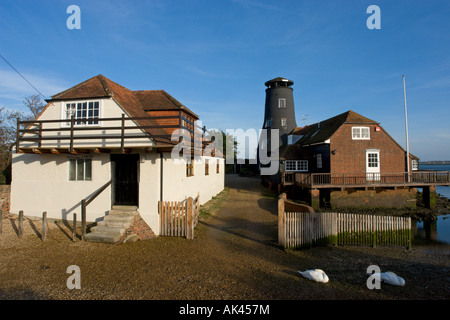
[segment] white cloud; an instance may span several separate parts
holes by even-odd
[[[19,75],[16,72],[2,69],[0,69],[0,104],[5,104],[5,100],[9,100],[9,103],[19,102],[21,104],[24,98],[28,96],[38,94],[38,92],[32,87]],[[20,72],[22,75],[47,98],[68,88],[62,85],[65,81],[63,81],[54,77],[46,77],[42,75],[38,75]]]

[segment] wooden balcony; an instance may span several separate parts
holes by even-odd
[[[181,141],[190,141],[193,148],[203,148],[211,142],[206,139],[207,131],[205,127],[201,127],[186,118],[180,112],[180,116],[164,116],[130,117],[123,115],[119,118],[72,119],[23,121],[17,118],[17,135],[15,145],[17,153],[50,153],[54,154],[61,153],[109,153],[112,149],[125,153],[135,148],[171,148]],[[181,128],[178,141],[173,142],[171,132]],[[150,134],[148,129],[159,129],[160,134]],[[160,125],[157,121],[165,123]],[[188,140],[180,137],[188,137]],[[159,138],[159,142],[154,141]],[[166,142],[161,143],[161,139]]]
[[[408,174],[407,172],[393,173],[368,173],[354,174],[346,173],[342,174],[326,173],[311,173],[289,172],[283,172],[281,178],[282,186],[296,185],[308,188],[352,188],[375,187],[400,187],[405,186],[418,187],[422,187],[439,185],[450,186],[450,171],[416,171]]]

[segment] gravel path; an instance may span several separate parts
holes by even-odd
[[[153,240],[113,245],[77,241],[72,243],[70,229],[61,223],[49,222],[50,231],[45,242],[39,240],[40,221],[26,220],[23,239],[18,239],[16,232],[17,221],[12,217],[3,218],[3,233],[0,237],[0,299],[161,299],[165,300],[186,299],[200,300],[207,299],[261,299],[265,300],[278,299],[446,299],[450,298],[449,257],[448,246],[403,248],[337,247],[322,247],[300,250],[282,250],[276,245],[277,233],[276,200],[264,195],[257,179],[227,175],[226,179],[229,190],[228,198],[214,215],[200,221],[195,233],[195,240],[191,241],[182,238],[160,237]],[[382,271],[392,271],[406,279],[405,288],[382,284],[380,290],[369,290],[366,285],[367,277],[367,266],[378,265]],[[300,277],[297,271],[314,268],[324,269],[331,281],[326,284],[319,284]],[[66,283],[68,277],[67,268],[72,265],[79,266],[81,273],[81,289],[68,290]]]

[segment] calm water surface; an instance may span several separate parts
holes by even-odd
[[[423,238],[428,239],[432,239],[443,242],[450,243],[450,215],[443,216],[439,216],[436,223],[431,223],[417,222],[417,235]],[[420,165],[418,169],[422,170],[450,171],[450,165]],[[450,199],[450,187],[446,186],[436,186],[436,192],[440,195]]]

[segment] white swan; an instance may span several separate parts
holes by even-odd
[[[380,273],[380,280],[386,283],[393,285],[400,286],[404,286],[405,284],[405,280],[394,273],[389,271],[387,272]]]
[[[311,270],[307,270],[303,272],[302,271],[298,271],[302,276],[308,279],[318,282],[326,283],[330,280],[323,270],[319,269],[315,269]]]

